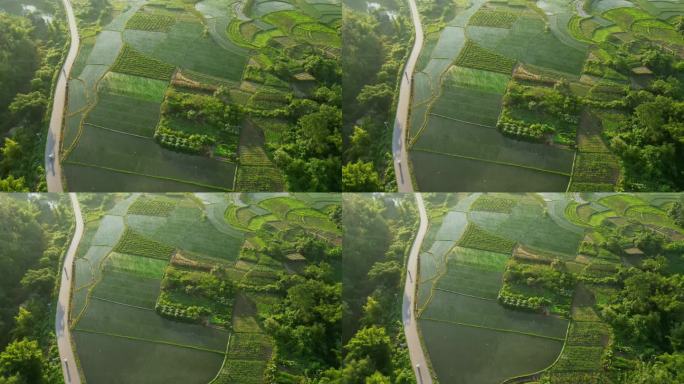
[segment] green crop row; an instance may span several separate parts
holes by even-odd
[[[502,28],[510,29],[519,16],[511,12],[488,9],[480,9],[469,19],[469,25]]]
[[[516,204],[516,200],[508,198],[492,196],[493,195],[481,195],[471,206],[471,210],[478,211],[485,211],[505,213],[511,213],[512,209]]]
[[[498,236],[486,231],[479,227],[471,223],[468,226],[465,232],[459,240],[458,245],[462,247],[480,249],[507,254],[511,253],[515,245],[515,241]]]
[[[175,204],[169,201],[164,201],[146,197],[140,197],[129,207],[128,214],[154,216],[168,216],[175,207]]]
[[[142,12],[138,12],[130,19],[126,25],[127,29],[141,30],[145,31],[160,32],[168,32],[169,28],[175,23],[175,18],[165,15],[151,14]]]
[[[114,251],[121,253],[129,254],[166,260],[172,255],[174,248],[170,246],[147,238],[127,228],[124,234],[115,247]]]
[[[575,321],[571,325],[567,341],[568,345],[593,346],[600,346],[604,344],[610,335],[610,327],[602,322],[582,322]]]
[[[579,152],[577,157],[573,171],[573,183],[598,183],[613,184],[617,179],[620,172],[620,165],[617,157],[609,153],[593,153]]]
[[[134,75],[162,80],[169,80],[173,74],[175,67],[167,63],[145,55],[137,51],[128,45],[125,45],[120,53],[111,69],[114,72]]]
[[[492,71],[507,74],[511,74],[516,61],[516,60],[506,57],[481,47],[469,40],[468,40],[465,46],[460,53],[456,60],[455,64],[459,66]]]
[[[234,333],[231,339],[227,355],[229,359],[252,360],[266,360],[270,358],[272,350],[272,345],[269,336],[261,333]]]

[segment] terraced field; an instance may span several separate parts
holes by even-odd
[[[478,384],[537,381],[558,384],[583,382],[598,383],[609,374],[605,365],[614,363],[615,332],[596,304],[607,304],[619,287],[616,283],[618,266],[639,265],[647,258],[636,246],[637,238],[647,232],[660,233],[667,244],[684,238],[684,229],[676,225],[666,211],[682,198],[677,194],[667,194],[651,197],[647,194],[577,194],[573,196],[555,193],[535,194],[473,194],[431,194],[428,212],[430,224],[420,255],[416,311],[423,340],[435,376],[441,382]],[[605,239],[617,235],[622,236],[618,248],[607,249]],[[626,353],[617,359],[628,365],[639,357],[635,354]],[[673,264],[671,272],[681,271],[682,266],[674,252],[669,258]]]
[[[288,128],[288,103],[293,98],[310,98],[317,82],[305,62],[311,53],[339,59],[341,12],[339,3],[204,0],[200,1],[167,0],[128,0],[114,2],[113,19],[96,34],[90,29],[84,29],[80,51],[69,80],[67,109],[61,146],[67,190],[83,191],[246,190],[285,190],[284,174],[274,163],[270,144],[277,147]],[[282,54],[287,57],[287,67],[276,74],[272,68]]]
[[[444,25],[440,28],[430,28],[413,77],[412,101],[407,142],[416,189],[427,191],[612,191],[620,181],[621,165],[602,132],[619,117],[609,103],[624,96],[623,86],[642,87],[638,75],[626,76],[608,68],[607,64],[623,44],[641,39],[660,46],[675,55],[684,48],[684,37],[675,31],[675,25],[684,12],[680,2],[620,1],[593,1],[579,17],[576,2],[561,0],[540,1],[534,5],[513,1],[495,1],[475,0],[464,8],[457,7],[451,19],[435,20],[424,14],[423,25]]]
[[[330,244],[339,244],[340,231],[327,218],[330,211],[340,204],[339,197],[324,195],[289,195],[244,201],[236,194],[176,194],[172,195],[124,194],[109,196],[106,204],[83,196],[87,221],[83,239],[79,246],[73,274],[70,323],[78,357],[80,371],[85,382],[100,383],[144,382],[149,383],[260,383],[275,344],[264,330],[262,320],[285,292],[276,287],[280,274],[298,274],[307,264],[306,258],[270,257],[263,252],[266,245],[275,242],[293,242],[303,236],[323,239]],[[252,215],[241,214],[237,223],[231,219],[231,212],[251,209]],[[300,374],[294,366],[286,369],[293,375]],[[317,222],[311,224],[306,217],[316,218]]]

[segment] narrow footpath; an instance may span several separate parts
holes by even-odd
[[[416,193],[415,196],[420,216],[420,222],[419,229],[411,249],[407,265],[407,273],[402,310],[405,335],[409,351],[410,358],[416,377],[418,384],[432,384],[432,380],[425,355],[418,332],[418,326],[415,315],[416,289],[418,273],[418,259],[421,247],[428,228],[428,220],[421,193]]]
[[[71,200],[75,217],[76,228],[71,242],[64,260],[64,266],[61,272],[61,280],[57,306],[56,319],[56,332],[58,347],[64,378],[65,384],[81,384],[80,376],[75,361],[75,354],[71,342],[71,335],[69,327],[69,314],[71,295],[71,283],[73,267],[76,252],[84,230],[84,226],[80,207],[75,193],[69,194]]]
[[[408,162],[409,162],[406,146],[406,132],[409,127],[408,117],[412,90],[412,79],[416,63],[422,49],[424,37],[420,17],[415,0],[408,0],[410,8],[415,31],[415,38],[413,47],[402,76],[393,132],[393,155],[396,179],[399,192],[413,192],[413,186]]]
[[[51,117],[47,135],[46,145],[44,157],[47,186],[48,192],[63,192],[61,163],[59,159],[62,128],[66,107],[68,78],[77,55],[80,42],[76,21],[70,0],[63,0],[63,4],[66,12],[71,40],[69,51],[59,75],[53,98],[53,103]]]

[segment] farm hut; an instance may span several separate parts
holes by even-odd
[[[624,251],[627,255],[634,256],[642,256],[644,255],[643,251],[636,247],[630,247],[632,248],[628,248],[624,249]]]

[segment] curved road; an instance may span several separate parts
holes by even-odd
[[[426,234],[428,226],[428,220],[421,193],[414,193],[420,216],[420,222],[419,229],[411,249],[407,265],[407,275],[404,292],[403,304],[402,308],[404,329],[409,351],[410,358],[417,380],[418,384],[432,384],[432,380],[417,328],[417,322],[415,316],[415,297],[418,272],[418,259],[423,240]]]
[[[59,354],[63,370],[64,380],[65,384],[81,384],[80,376],[75,361],[75,356],[71,342],[71,335],[69,327],[69,314],[71,295],[71,273],[74,269],[73,267],[75,255],[83,233],[84,227],[80,206],[75,193],[69,193],[72,204],[76,222],[75,232],[64,260],[64,267],[61,274],[61,280],[56,313],[56,332]]]
[[[47,186],[48,192],[63,192],[61,163],[59,157],[61,138],[62,126],[66,104],[66,97],[68,77],[77,55],[80,42],[78,33],[76,21],[70,0],[63,0],[63,4],[67,15],[71,39],[70,47],[62,69],[60,72],[53,98],[53,106],[47,138],[45,152],[45,167]]]
[[[408,162],[408,155],[405,147],[406,143],[406,131],[408,128],[408,119],[412,88],[412,79],[416,64],[422,48],[424,37],[419,13],[416,5],[415,0],[408,0],[410,8],[415,31],[415,40],[411,53],[404,69],[403,77],[401,82],[399,100],[398,100],[395,120],[393,132],[393,153],[396,179],[399,192],[413,192],[413,187]]]

